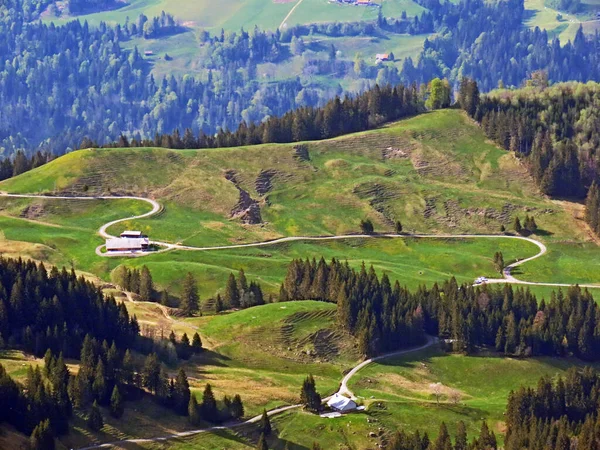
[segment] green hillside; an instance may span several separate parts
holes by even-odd
[[[519,269],[523,279],[564,282],[599,282],[593,244],[581,220],[581,205],[548,200],[539,193],[517,158],[488,142],[478,128],[459,111],[447,110],[425,114],[376,130],[323,141],[298,144],[271,144],[248,147],[200,150],[134,149],[90,149],[70,153],[48,164],[0,184],[0,190],[13,193],[39,193],[87,196],[104,195],[136,195],[157,199],[164,208],[157,216],[116,225],[108,231],[118,235],[123,228],[140,229],[156,240],[202,247],[256,242],[287,236],[340,235],[359,232],[359,221],[368,218],[374,222],[376,232],[393,232],[395,220],[401,220],[405,231],[423,233],[499,233],[501,225],[510,230],[515,216],[533,215],[540,229],[535,237],[549,244],[549,255]],[[353,240],[330,242],[293,242],[266,247],[199,252],[167,252],[135,260],[101,259],[93,251],[104,242],[94,233],[104,222],[145,212],[150,206],[134,201],[95,201],[0,198],[0,222],[5,253],[25,255],[56,264],[66,264],[107,279],[116,265],[150,266],[159,286],[178,292],[182,273],[189,270],[199,276],[202,296],[210,296],[222,287],[230,271],[244,268],[251,277],[262,280],[267,290],[275,293],[291,258],[317,257],[348,259],[356,267],[363,261],[411,286],[438,281],[454,276],[467,282],[480,275],[494,276],[492,253],[501,249],[507,261],[534,255],[538,249],[532,244],[502,240],[421,240]],[[299,144],[308,150],[309,160],[297,157]]]

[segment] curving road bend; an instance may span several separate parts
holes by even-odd
[[[526,285],[560,287],[568,287],[573,285],[568,283],[554,283],[522,281],[512,275],[512,269],[542,256],[547,252],[547,247],[541,242],[528,237],[506,235],[448,234],[391,234],[375,235],[352,234],[348,235],[322,236],[294,236],[252,243],[207,247],[196,247],[151,240],[151,243],[162,248],[154,252],[127,254],[108,254],[102,252],[103,244],[96,249],[96,255],[103,257],[140,257],[173,250],[198,251],[213,251],[267,246],[296,241],[321,241],[351,239],[381,238],[466,239],[516,239],[529,242],[539,247],[539,252],[535,255],[508,265],[503,269],[503,278],[486,280],[486,284],[496,284],[505,283]],[[18,198],[33,198],[67,200],[111,200],[128,199],[146,202],[152,206],[151,211],[143,214],[115,220],[105,224],[98,230],[98,234],[105,239],[114,237],[107,232],[108,227],[127,221],[148,218],[158,213],[163,208],[157,201],[143,197],[131,196],[100,196],[96,197],[84,196],[58,196],[27,194],[12,194],[0,192],[0,196]],[[600,288],[600,284],[579,284],[583,288]]]
[[[512,269],[542,256],[547,252],[547,247],[541,242],[531,238],[519,236],[498,235],[440,234],[418,234],[402,235],[394,234],[374,235],[354,234],[350,235],[324,236],[304,236],[286,237],[269,241],[224,246],[208,247],[194,247],[155,241],[151,243],[162,247],[161,252],[172,250],[203,251],[221,250],[274,245],[281,243],[297,241],[320,241],[350,239],[381,238],[422,238],[445,239],[473,239],[477,238],[498,239],[516,239],[530,242],[539,248],[539,252],[535,255],[506,266],[503,271],[503,278],[487,280],[487,283],[507,283],[529,285],[567,287],[572,284],[530,282],[519,280],[512,275]],[[112,196],[90,197],[56,196],[25,194],[10,194],[0,192],[0,196],[19,198],[34,198],[68,200],[111,200],[126,199],[144,201],[152,206],[151,211],[143,214],[115,220],[105,224],[98,230],[98,234],[105,239],[114,237],[106,231],[112,226],[125,221],[151,217],[161,210],[161,206],[157,201],[147,198],[131,196]],[[225,425],[174,433],[166,436],[151,438],[129,439],[84,447],[79,450],[89,450],[103,448],[111,448],[115,446],[129,443],[134,444],[161,442],[171,439],[193,436],[198,434],[233,428],[258,422],[262,419],[260,415],[243,422],[230,423]],[[354,393],[349,389],[348,384],[352,377],[367,365],[391,357],[403,355],[422,350],[433,345],[438,342],[437,338],[428,337],[426,343],[415,348],[393,352],[365,360],[351,369],[342,379],[338,393],[356,399]],[[271,416],[303,406],[296,404],[270,410],[267,414]],[[101,252],[102,245],[95,250],[97,254],[104,257],[111,256]],[[600,285],[587,284],[579,286],[586,288],[600,288]],[[132,256],[143,256],[157,252],[137,254]],[[163,311],[166,317],[169,312]]]
[[[129,439],[80,448],[79,450],[90,450],[104,448],[110,448],[127,444],[140,444],[166,441],[170,439],[188,437],[203,433],[208,433],[221,430],[230,429],[250,424],[258,423],[263,415],[259,415],[242,422],[235,422],[217,426],[175,433],[168,435],[159,437],[151,438]],[[389,353],[363,361],[352,369],[348,373],[342,380],[338,393],[344,395],[350,396],[352,399],[356,399],[353,393],[348,389],[347,384],[352,377],[359,371],[366,366],[372,363],[386,358],[408,354],[420,351],[437,343],[439,339],[428,336],[425,344],[418,347]],[[302,404],[295,404],[274,409],[267,412],[269,417],[294,409],[302,407]],[[327,397],[322,400],[326,401],[331,397]]]

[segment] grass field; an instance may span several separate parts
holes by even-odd
[[[457,111],[447,110],[422,115],[376,130],[308,144],[310,161],[297,161],[291,144],[205,150],[127,149],[85,150],[71,153],[49,164],[0,184],[0,189],[14,193],[133,194],[158,198],[164,207],[159,215],[114,226],[109,231],[116,235],[125,228],[140,229],[156,240],[206,247],[262,241],[284,236],[345,234],[358,232],[360,219],[371,218],[378,232],[392,232],[394,220],[400,220],[408,232],[445,233],[497,233],[501,225],[510,227],[515,215],[532,214],[541,229],[536,236],[549,246],[549,254],[516,270],[515,274],[526,280],[567,283],[600,282],[595,257],[596,248],[581,221],[581,205],[551,201],[541,196],[516,158],[487,142],[480,130]],[[214,295],[223,285],[229,273],[244,268],[251,278],[260,280],[267,291],[275,294],[291,258],[340,258],[356,266],[363,262],[411,287],[455,277],[462,283],[480,276],[495,276],[491,258],[496,250],[503,251],[506,262],[537,253],[534,245],[506,240],[366,240],[286,243],[267,247],[203,252],[169,252],[135,260],[98,258],[93,250],[103,242],[94,233],[103,222],[147,211],[148,205],[128,200],[116,202],[0,199],[1,250],[9,255],[22,254],[55,264],[66,264],[108,280],[113,269],[121,262],[130,266],[149,265],[159,286],[177,294],[182,276],[187,270],[198,276],[202,297]],[[238,188],[246,190],[259,204],[263,222],[255,225],[243,224],[229,216],[239,199]],[[225,178],[225,172],[235,173],[237,186]],[[265,188],[265,172],[272,186]]]
[[[206,29],[217,32],[222,28],[228,31],[238,31],[242,28],[251,29],[256,25],[261,29],[274,30],[279,27],[299,0],[293,1],[253,0],[228,0],[217,8],[210,2],[206,0],[183,2],[176,0],[129,0],[127,4],[119,9],[77,16],[81,21],[86,20],[92,25],[97,25],[103,21],[111,24],[124,23],[128,17],[132,22],[141,14],[151,17],[158,16],[164,11],[173,15],[191,29]],[[341,5],[324,0],[301,0],[302,3],[298,5],[285,23],[289,26],[321,22],[375,20],[377,16],[378,7],[370,7],[347,5]],[[403,10],[412,15],[419,13],[424,9],[411,0],[384,0],[383,5],[383,13],[390,16],[399,16]],[[44,20],[62,23],[74,17],[55,18],[47,16]]]

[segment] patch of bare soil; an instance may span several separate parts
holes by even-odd
[[[257,192],[260,196],[264,196],[272,190],[274,178],[278,175],[277,171],[273,169],[263,169],[259,174],[255,182],[255,187]]]
[[[234,170],[229,170],[225,172],[225,177],[228,181],[232,182],[239,192],[239,200],[230,213],[231,218],[240,220],[243,224],[258,224],[262,223],[260,208],[258,201],[252,198],[249,193],[240,186],[238,175]]]
[[[45,213],[44,206],[40,204],[34,204],[26,206],[21,212],[19,217],[24,218],[31,220],[35,220],[43,217]]]
[[[397,191],[379,183],[363,183],[354,188],[353,193],[362,199],[369,199],[369,204],[390,223],[393,223],[394,217],[389,204],[393,200],[400,198],[400,192]]]

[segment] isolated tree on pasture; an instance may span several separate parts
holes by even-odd
[[[403,227],[400,221],[398,219],[395,224],[395,230],[396,234],[401,234],[403,230]]]
[[[494,265],[497,271],[501,273],[502,274],[505,266],[505,262],[504,261],[502,252],[496,252],[494,255]]]
[[[315,412],[319,411],[321,407],[321,398],[320,394],[316,390],[316,384],[314,379],[312,375],[309,375],[304,381],[301,389],[300,400],[303,405],[309,410]]]
[[[363,234],[373,234],[374,230],[374,226],[372,221],[369,219],[364,219],[366,220],[361,220],[360,225],[361,230]]]

